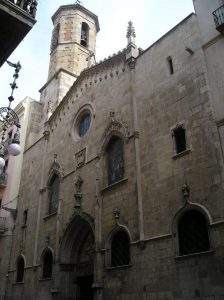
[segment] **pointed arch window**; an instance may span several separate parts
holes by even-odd
[[[186,255],[196,253],[204,252],[210,250],[210,245],[208,227],[207,221],[204,215],[200,212],[196,210],[191,210],[184,213],[184,215],[180,219],[178,223],[178,229],[179,251],[179,255]]]
[[[23,282],[24,278],[25,264],[25,262],[23,256],[19,256],[17,260],[16,277],[16,282],[19,283]]]
[[[114,234],[111,241],[111,267],[113,267],[126,266],[130,264],[130,240],[128,235],[124,230],[120,230]]]
[[[81,30],[81,39],[80,44],[85,47],[87,48],[88,47],[89,35],[89,27],[87,23],[83,22],[82,21]]]
[[[51,179],[49,186],[49,214],[53,214],[53,213],[57,212],[59,200],[59,182],[60,184],[59,176],[55,174]]]
[[[50,249],[46,249],[43,255],[42,259],[43,269],[42,278],[44,279],[48,279],[52,278],[53,264],[53,255],[51,250]]]
[[[106,153],[107,151],[107,155],[108,175],[108,185],[110,185],[119,181],[124,178],[124,154],[123,143],[122,139],[116,136],[115,136],[110,139],[110,140],[107,146]]]

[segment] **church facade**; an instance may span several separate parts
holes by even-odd
[[[28,127],[23,161],[17,219],[15,225],[10,253],[10,267],[7,276],[4,299],[25,299],[128,300],[187,300],[194,299],[219,300],[224,299],[224,237],[223,165],[224,75],[224,39],[217,22],[221,22],[217,9],[224,11],[223,1],[194,0],[196,13],[190,15],[150,47],[143,51],[136,46],[133,24],[129,23],[127,34],[128,45],[125,49],[101,62],[95,64],[95,45],[99,24],[97,16],[79,4],[61,6],[53,16],[54,29],[52,39],[48,82],[41,88],[41,105],[33,107],[33,117]]]

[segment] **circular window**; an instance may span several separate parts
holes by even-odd
[[[83,137],[86,134],[90,127],[91,121],[91,116],[90,112],[85,112],[80,118],[77,125],[77,129],[79,137]]]

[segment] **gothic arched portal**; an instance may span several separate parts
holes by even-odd
[[[80,216],[76,216],[70,224],[66,230],[61,244],[60,258],[61,272],[61,288],[63,295],[63,299],[67,299],[82,300],[92,300],[94,299],[92,286],[94,278],[94,237],[92,225],[86,220]]]

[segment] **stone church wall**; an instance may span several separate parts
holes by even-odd
[[[54,289],[65,290],[71,288],[65,276],[61,282],[58,278],[59,270],[60,242],[75,210],[75,182],[79,175],[83,180],[82,189],[83,193],[82,210],[97,220],[96,182],[99,178],[99,197],[101,201],[101,220],[102,238],[101,249],[102,269],[100,264],[95,267],[102,270],[103,292],[103,300],[133,300],[138,299],[149,300],[187,300],[194,299],[219,300],[224,299],[223,268],[224,243],[223,238],[223,213],[221,172],[217,129],[213,119],[204,55],[199,44],[200,40],[196,17],[192,15],[146,51],[137,59],[135,69],[130,69],[122,57],[118,62],[103,68],[103,64],[89,72],[85,71],[73,86],[48,122],[49,139],[42,138],[25,153],[21,190],[21,201],[18,208],[18,214],[13,245],[13,256],[8,284],[8,299],[64,299],[60,295],[54,294]],[[190,201],[207,210],[210,223],[211,252],[180,258],[176,244],[174,216],[185,205],[181,189],[186,182],[190,188]],[[125,154],[125,173],[124,180],[118,184],[108,187],[106,183],[105,158],[103,154],[108,126],[113,118],[121,122],[127,130],[124,144]],[[111,268],[108,264],[108,237],[115,225],[114,210],[120,209],[120,223],[128,228],[131,238],[131,265],[121,268]],[[141,175],[143,210],[144,240],[140,242],[136,177],[135,140],[132,99],[136,99],[139,123]],[[48,186],[51,168],[53,163],[58,163],[60,167],[60,200],[58,214],[48,215]],[[182,156],[175,155],[172,137],[172,129],[179,124],[185,125],[189,150]],[[55,259],[53,280],[41,280],[41,255],[46,246],[52,248]],[[89,108],[92,114],[91,128],[85,137],[78,139],[75,131],[76,117],[84,106]],[[24,283],[15,284],[15,260],[22,251],[26,259],[26,269]],[[23,209],[29,209],[27,228],[21,228]],[[169,74],[167,59],[170,55],[173,59],[174,75]],[[191,56],[184,48],[192,47],[195,53]]]

